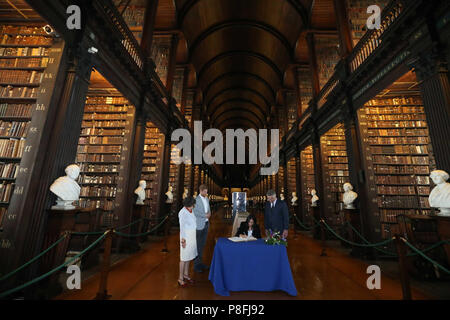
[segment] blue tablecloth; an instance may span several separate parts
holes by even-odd
[[[293,278],[287,254],[286,246],[280,245],[266,245],[262,239],[246,242],[233,242],[225,238],[219,238],[216,244],[210,269],[209,279],[212,283],[217,294],[224,296],[229,296],[229,291],[270,291],[281,290],[287,292],[289,295],[296,296],[297,292]]]

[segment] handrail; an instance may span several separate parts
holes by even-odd
[[[320,109],[326,102],[328,97],[332,91],[336,88],[340,81],[337,76],[336,70],[331,77],[324,86],[319,93],[317,101],[317,108]]]

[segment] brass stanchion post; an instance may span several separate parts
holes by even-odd
[[[112,247],[113,233],[113,229],[108,229],[105,239],[104,252],[103,258],[100,278],[99,289],[95,298],[95,300],[106,300],[112,296],[107,294],[107,283],[110,266],[110,260]]]
[[[398,259],[401,284],[402,286],[403,300],[412,300],[410,283],[409,278],[406,262],[406,247],[400,235],[395,235],[395,241],[398,255]]]

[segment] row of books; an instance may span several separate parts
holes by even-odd
[[[119,165],[102,165],[85,163],[81,163],[80,165],[79,163],[80,169],[80,171],[83,172],[87,173],[90,172],[105,172],[118,173],[119,167]]]
[[[374,114],[366,115],[366,119],[369,121],[387,121],[388,124],[393,125],[399,121],[423,121],[427,120],[425,114],[417,113],[407,113],[403,114],[399,113],[401,114]]]
[[[10,58],[6,59],[0,59],[0,68],[44,68],[48,66],[49,59],[47,58],[29,58],[25,59],[21,58]]]
[[[125,113],[87,113],[83,115],[83,120],[123,120],[127,119],[127,114]]]
[[[338,177],[340,176],[328,176],[327,179],[329,183],[335,184],[339,184],[341,185],[349,181],[347,176]]]
[[[379,98],[371,100],[366,103],[367,106],[392,106],[413,105],[418,105],[422,104],[422,99],[418,96],[404,96],[406,97],[385,98]],[[372,109],[374,108],[369,108]]]
[[[77,152],[80,153],[120,153],[121,151],[122,146],[121,145],[117,146],[113,145],[103,145],[99,146],[95,145],[79,145],[78,148]]]
[[[396,210],[388,209],[381,209],[380,212],[380,219],[382,222],[393,223],[399,223],[398,218],[398,216],[403,215],[422,215],[426,212],[428,212],[428,210],[416,209],[394,209]]]
[[[42,82],[43,75],[44,73],[39,71],[33,70],[34,71],[18,70],[3,70],[0,74],[0,82],[7,83],[24,83],[37,84]]]
[[[426,129],[413,129],[403,128],[400,128],[396,129],[369,129],[368,131],[368,135],[371,136],[428,136],[428,133]]]
[[[332,164],[328,164],[328,169],[331,170],[348,170],[348,163],[336,163]],[[312,161],[311,159],[311,163],[312,165]]]
[[[129,103],[127,99],[123,97],[105,96],[88,96],[86,100],[86,104],[89,105],[99,105],[101,109],[106,103],[106,105],[115,104],[121,104],[125,105]],[[87,109],[90,106],[86,106]]]
[[[386,144],[390,145],[395,144],[428,144],[429,142],[429,138],[425,136],[415,136],[411,137],[369,137],[368,139],[368,143],[371,144]]]
[[[25,145],[25,139],[21,138],[22,139],[0,139],[0,157],[7,158],[18,158],[22,157],[23,152]]]
[[[94,105],[90,104],[86,104],[85,107],[84,112],[87,113],[96,113],[100,112],[101,113],[105,112],[116,113],[125,113],[128,111],[128,107],[126,106],[105,105],[98,104]]]
[[[84,120],[82,123],[82,128],[96,128],[100,127],[107,128],[125,128],[126,124],[126,122],[124,121],[90,121]]]
[[[25,47],[0,47],[0,57],[44,57],[48,56],[49,52],[49,48],[45,47],[37,47],[33,48]],[[48,64],[48,59],[47,62]]]
[[[429,185],[430,183],[430,179],[428,176],[424,176],[404,175],[406,176],[398,175],[377,175],[375,178],[375,182],[378,184],[382,184],[409,185],[413,185],[417,184],[422,185]]]
[[[415,195],[416,193],[416,187],[417,189],[417,194],[422,195],[428,195],[430,192],[430,187],[422,186],[394,186],[378,185],[377,190],[378,194],[391,195]]]
[[[429,167],[427,166],[405,166],[397,165],[393,166],[387,165],[374,165],[374,170],[376,174],[426,174],[426,175],[430,173]]]
[[[104,136],[124,136],[125,134],[123,129],[113,129],[95,128],[83,128],[80,135],[91,136],[99,135]]]
[[[78,183],[83,184],[117,184],[119,180],[119,176],[117,175],[108,175],[92,176],[84,174],[79,176]]]
[[[7,212],[7,208],[3,207],[1,208],[0,209],[0,227],[2,226],[4,219],[5,215],[6,217]]]
[[[411,121],[401,121],[397,120],[393,121],[388,121],[382,120],[384,121],[368,121],[368,127],[373,128],[384,127],[382,128],[389,127],[396,128],[413,127],[422,128],[427,127],[427,126],[426,122],[421,120]]]
[[[429,163],[429,157],[427,156],[402,156],[382,155],[374,155],[372,160],[376,163],[383,164],[413,164],[428,165]]]
[[[37,97],[38,89],[33,87],[14,87],[10,85],[5,85],[7,86],[0,86],[0,98],[35,98]]]
[[[402,209],[407,208],[416,209],[422,207],[429,208],[428,197],[426,196],[419,197],[415,196],[396,196],[394,195],[390,196],[380,195],[378,198],[378,206],[381,208],[397,208]]]
[[[372,154],[427,154],[429,153],[428,146],[426,145],[392,145],[388,146],[372,146],[371,149]]]
[[[348,163],[348,158],[346,157],[340,157],[330,156],[332,157],[328,157],[328,163],[342,163],[340,164],[344,163],[344,164]]]
[[[80,199],[78,205],[82,208],[94,208],[101,209],[106,211],[110,211],[114,210],[114,201],[106,199],[97,200],[89,199]]]
[[[90,137],[81,137],[80,136],[78,145],[89,145],[89,144],[93,145],[100,144],[123,144],[124,140],[124,138],[122,137],[108,136],[101,137],[103,136],[92,136]]]
[[[39,35],[44,36],[48,34],[45,31],[42,27],[23,26],[13,25],[0,25],[0,34],[11,34],[16,35],[14,34],[31,35]]]
[[[116,155],[102,154],[77,154],[77,157],[76,162],[115,162],[119,163],[120,161],[120,153],[119,155],[115,154]]]
[[[329,150],[328,152],[328,156],[335,156],[346,157],[347,153],[346,153],[345,149],[343,150]]]
[[[0,177],[3,178],[15,179],[16,178],[19,171],[18,168],[19,168],[19,164],[17,163],[0,163]]]
[[[338,177],[342,177],[346,176],[345,177],[349,176],[349,171],[343,170],[329,170],[328,172],[329,176],[336,177],[336,176]]]
[[[30,104],[16,104],[0,103],[0,117],[22,117],[27,118],[31,117],[32,112],[34,105]]]
[[[115,187],[101,186],[103,187],[93,186],[83,186],[81,187],[80,196],[83,197],[106,197],[113,198],[116,196],[117,188]]]
[[[37,35],[19,35],[3,34],[3,35],[0,41],[0,45],[51,45],[53,40],[50,38],[45,36]]]
[[[18,122],[14,121],[12,122],[4,121],[0,120],[0,137],[25,137],[25,136],[28,131],[29,126],[30,122]]]
[[[13,183],[4,182],[0,183],[0,202],[9,203],[14,187],[14,183]]]

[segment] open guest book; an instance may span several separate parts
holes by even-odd
[[[251,237],[244,238],[238,237],[233,237],[227,238],[231,241],[235,242],[239,242],[254,241],[258,239],[256,238],[251,236]]]

